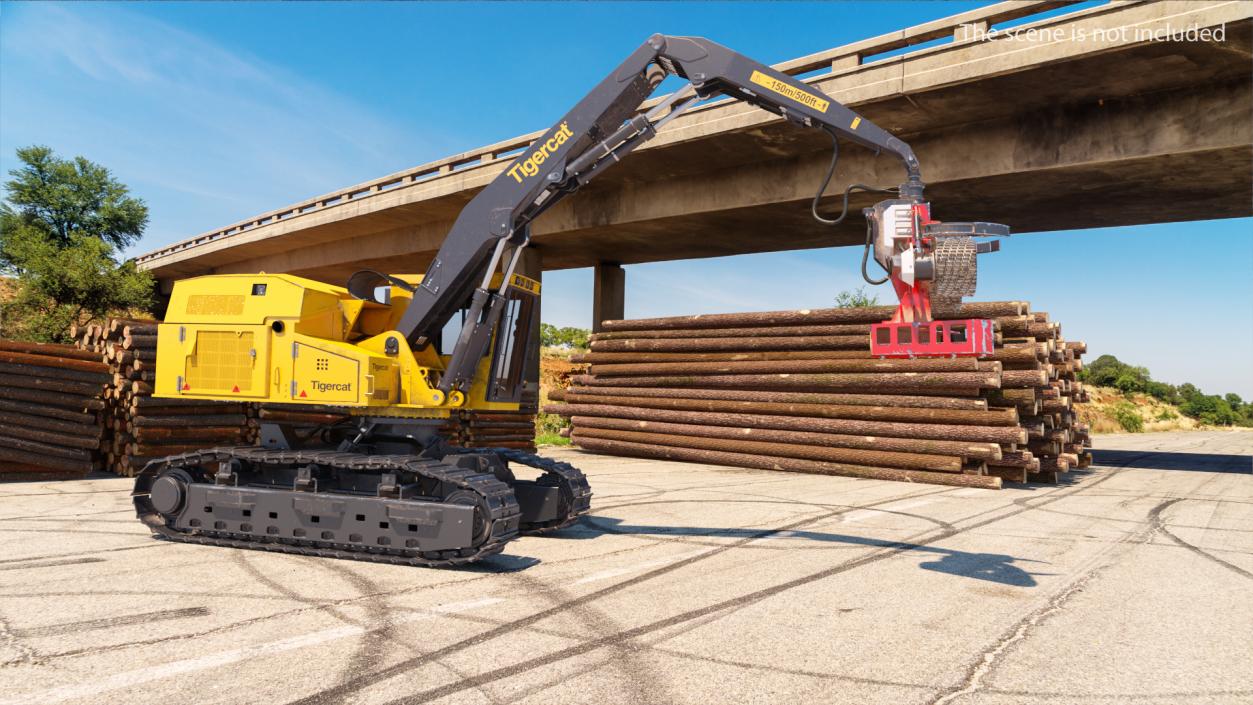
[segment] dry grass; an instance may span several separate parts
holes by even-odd
[[[1144,432],[1157,432],[1191,430],[1197,430],[1202,427],[1196,420],[1183,416],[1176,407],[1144,394],[1125,395],[1116,389],[1100,387],[1088,387],[1091,403],[1079,405],[1079,414],[1082,421],[1089,424],[1093,434],[1122,433],[1127,430],[1117,419],[1116,408],[1125,403],[1142,420]]]

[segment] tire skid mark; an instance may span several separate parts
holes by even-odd
[[[937,694],[928,705],[946,705],[963,696],[991,691],[983,689],[982,683],[1003,661],[1003,656],[1032,633],[1036,626],[1062,610],[1071,597],[1079,593],[1114,562],[1101,560],[1118,548],[1134,544],[1149,544],[1160,529],[1161,513],[1184,498],[1176,497],[1160,500],[1147,514],[1145,520],[1136,523],[1145,525],[1141,529],[1128,531],[1086,562],[1090,566],[1053,595],[1040,607],[1027,614],[1007,630],[970,665],[962,682]],[[1214,477],[1202,481],[1195,489],[1200,489],[1218,478]],[[1129,464],[1147,453],[1125,461]],[[1102,479],[1114,477],[1117,473],[1108,473]]]
[[[72,565],[107,562],[105,558],[93,557],[87,557],[58,559],[31,559],[24,563],[11,564],[0,566],[0,571],[24,570]]]
[[[522,690],[511,690],[512,697],[506,702],[512,704],[571,680],[576,680],[581,676],[598,671],[606,665],[612,665],[617,653],[615,650],[614,655],[594,661],[587,665],[576,668],[573,672],[560,674],[547,681]],[[699,628],[723,616],[719,613],[690,621],[679,629],[674,630],[664,636],[665,640],[677,637]],[[665,700],[653,697],[641,700],[632,700],[631,702],[653,703],[668,702],[680,702],[675,698]],[[643,647],[653,654],[659,650],[649,643]],[[641,649],[634,645],[630,650],[633,655]],[[660,683],[664,675],[656,677],[656,683]],[[534,629],[538,633],[542,633],[546,630]]]
[[[982,692],[982,683],[1003,661],[1004,655],[1020,642],[1028,638],[1039,624],[1062,610],[1070,598],[1081,592],[1107,568],[1113,563],[1101,560],[1117,548],[1132,543],[1145,543],[1157,531],[1152,522],[1165,508],[1179,500],[1178,499],[1160,501],[1149,513],[1149,526],[1138,531],[1128,532],[1087,561],[1091,566],[1083,571],[1060,590],[1056,592],[1040,607],[1030,612],[1016,623],[983,652],[975,663],[968,667],[966,676],[960,684],[942,691],[929,705],[946,705],[961,697]]]
[[[366,624],[356,624],[362,628],[357,648],[347,660],[338,680],[344,680],[371,667],[382,660],[384,648],[390,644],[402,646],[409,652],[422,651],[421,645],[406,641],[397,633],[391,609],[387,599],[392,593],[383,589],[375,582],[353,570],[351,566],[342,564],[338,561],[315,561],[315,566],[337,574],[354,587],[359,593],[357,597],[340,603],[344,605],[363,603],[366,607]],[[437,662],[459,679],[466,675],[447,663]],[[481,692],[489,702],[497,703],[496,699],[485,690]]]
[[[1032,511],[1038,506],[1049,504],[1082,492],[1114,477],[1115,473],[1106,473],[1087,485],[1056,488],[1036,498],[1040,501],[1031,505],[1020,506],[1005,513],[959,528],[919,534],[916,542],[886,542],[883,548],[819,572],[712,605],[692,610],[614,634],[601,637],[523,662],[479,675],[477,683],[498,680],[600,649],[609,644],[615,644],[696,619],[754,603],[780,593],[864,566]],[[422,665],[422,659],[411,660],[359,678],[351,689],[333,688],[293,702],[288,705],[313,705],[332,701],[342,701],[344,697],[384,679]],[[462,650],[526,626],[545,617],[548,613],[540,613],[517,621],[503,628],[469,638],[435,653]],[[428,702],[462,691],[466,688],[455,683],[389,701],[385,705],[405,705]],[[594,599],[621,586],[637,584],[722,551],[711,551],[687,562],[662,568],[579,599]],[[950,491],[946,489],[892,498],[857,507],[861,508]]]
[[[841,573],[1029,511],[1033,507],[1021,507],[1003,515],[959,529],[942,530],[921,543],[885,542],[884,547],[861,558],[851,560],[820,572],[742,596],[592,640],[479,676],[478,683],[500,679],[668,627],[743,604],[749,604],[805,584]],[[583,596],[557,608],[541,611],[447,646],[432,653],[435,658],[458,652],[522,629],[568,609],[575,604],[593,601],[739,547],[771,533],[791,530],[850,511],[950,491],[950,487],[886,498],[856,507],[846,507],[828,514],[809,518],[770,530],[766,530],[683,561],[670,564]],[[387,678],[424,665],[424,659],[419,656],[292,702],[287,705],[311,705],[338,700]],[[394,703],[420,703],[464,690],[466,686],[450,685],[399,699]],[[1052,491],[1056,502],[1085,488],[1059,488]],[[1089,486],[1095,486],[1113,475],[1098,479]],[[1068,489],[1074,490],[1066,494],[1057,494]]]
[[[1154,519],[1156,528],[1164,535],[1180,546],[1247,579],[1253,579],[1253,573],[1182,539],[1171,531],[1159,513]],[[1182,501],[1198,501],[1191,498],[1179,498],[1170,504]]]
[[[187,608],[155,611],[137,614],[43,626],[24,629],[12,630],[15,635],[26,638],[53,636],[65,634],[161,621],[206,616],[211,613],[209,609],[203,606]]]
[[[27,644],[11,627],[4,615],[0,613],[0,644],[5,645],[16,653],[16,655],[0,663],[0,668],[27,665],[38,665],[44,663],[44,658],[32,647]]]
[[[351,605],[361,601],[371,599],[383,593],[369,593],[358,597],[335,600],[289,610],[277,612],[222,625],[203,631],[60,652],[43,655],[48,659],[58,659],[145,646],[174,641],[190,640],[222,633],[268,621],[320,610],[326,605]],[[80,598],[88,595],[115,596],[129,595],[140,596],[186,597],[188,593],[174,592],[144,591],[108,591],[48,593],[43,591],[37,595],[17,593],[0,593],[0,597],[23,598],[46,597],[67,597]],[[514,572],[503,570],[466,578],[461,580],[451,580],[388,591],[390,595],[412,594],[457,585],[465,585],[489,579],[494,575]],[[287,601],[291,599],[283,595],[236,595],[219,595],[237,599]],[[622,554],[657,546],[660,542],[652,542],[600,554],[599,557]],[[583,556],[555,561],[547,561],[545,565],[554,566],[586,560]],[[151,545],[164,546],[175,546],[180,544],[164,542],[157,542]],[[551,635],[567,638],[576,638],[569,635],[555,633]],[[465,615],[456,615],[462,619],[472,619]],[[499,626],[500,622],[492,622],[490,626]]]

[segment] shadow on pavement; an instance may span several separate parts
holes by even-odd
[[[1253,456],[1245,455],[1235,455],[1154,451],[1110,450],[1093,449],[1093,463],[1097,465],[1124,468],[1214,472],[1219,473],[1238,473],[1249,474],[1253,473]]]
[[[1042,573],[1030,573],[1015,565],[1016,562],[1041,563],[1004,554],[972,553],[926,545],[841,534],[799,530],[780,530],[631,525],[610,517],[586,516],[576,526],[557,533],[553,537],[589,539],[606,534],[677,536],[710,538],[799,540],[878,548],[900,549],[938,555],[940,559],[919,564],[922,569],[1018,587],[1034,587],[1037,583],[1032,575],[1049,575]]]

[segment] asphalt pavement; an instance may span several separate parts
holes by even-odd
[[[996,491],[813,476],[602,456],[566,449],[547,452],[584,468],[596,493],[591,516],[552,536],[517,539],[501,555],[471,568],[432,570],[154,541],[132,515],[127,479],[0,484],[0,705],[68,703],[388,703],[684,703],[1016,704],[1039,703],[1253,703],[1253,432],[1195,432],[1098,437],[1095,465],[1057,486],[1027,485]]]

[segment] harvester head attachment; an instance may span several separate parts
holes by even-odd
[[[930,220],[929,205],[922,203],[907,204],[894,199],[867,210],[876,259],[887,271],[901,303],[891,321],[873,325],[871,331],[871,353],[879,357],[943,357],[992,355],[994,347],[993,322],[980,319],[959,319],[962,299],[975,293],[977,279],[977,255],[999,250],[999,241],[979,241],[974,238],[1009,236],[1009,227],[985,222],[946,223]]]

